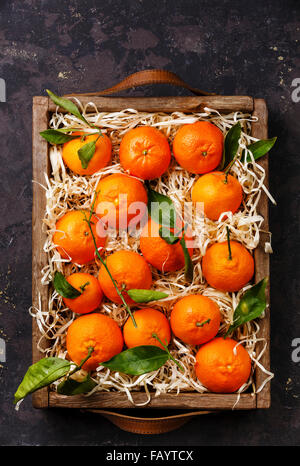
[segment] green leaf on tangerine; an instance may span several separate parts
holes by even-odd
[[[57,388],[57,392],[60,394],[70,396],[86,393],[90,392],[93,388],[97,385],[95,381],[93,381],[89,374],[88,374],[85,379],[80,382],[74,379],[70,378],[68,378],[60,383]]]
[[[176,216],[175,207],[172,201],[169,197],[165,196],[150,188],[148,184],[147,186],[146,184],[148,193],[148,212],[152,219],[157,223],[161,225],[165,226],[169,228],[174,228],[176,221]]]
[[[254,319],[260,316],[266,308],[266,304],[267,305],[265,292],[268,281],[268,278],[264,278],[259,282],[248,290],[245,293],[239,302],[234,312],[233,320],[233,324],[229,328],[226,334],[226,336],[234,330],[241,325]]]
[[[125,350],[112,358],[109,361],[103,362],[100,365],[108,368],[114,371],[118,371],[130,375],[140,375],[157,370],[169,359],[168,353],[157,346],[148,345],[144,345]]]
[[[81,162],[82,168],[85,169],[87,168],[90,161],[94,155],[96,147],[96,141],[90,141],[81,147],[78,151],[78,155]]]
[[[241,127],[240,122],[239,122],[229,129],[225,137],[223,155],[222,163],[220,168],[222,169],[227,167],[234,159],[237,153],[239,145],[239,141],[241,136]]]
[[[39,389],[49,385],[60,378],[64,376],[69,372],[71,364],[70,362],[60,358],[52,357],[44,358],[29,367],[25,375],[14,396],[14,402],[15,404],[19,401],[24,398],[29,394],[34,392]]]
[[[264,140],[260,140],[254,143],[247,146],[247,149],[251,151],[255,160],[259,159],[260,158],[270,151],[271,149],[274,145],[278,137],[274,137],[274,138]],[[249,153],[247,156],[247,162],[251,162],[251,157]],[[245,150],[243,150],[242,156],[242,160],[245,161]]]
[[[140,289],[129,289],[127,292],[130,298],[134,301],[140,303],[145,303],[149,302],[166,298],[168,295],[166,293],[154,290]]]
[[[88,125],[91,126],[90,124],[84,117],[80,112],[78,108],[71,100],[61,97],[58,96],[51,91],[47,89],[46,91],[53,102],[60,107],[64,109],[68,112],[72,114],[84,122]]]
[[[62,144],[70,141],[74,139],[77,139],[81,137],[80,135],[70,135],[63,133],[58,130],[50,129],[40,132],[40,135],[49,142],[53,144]]]
[[[55,289],[62,297],[70,299],[74,299],[80,296],[82,293],[75,288],[69,283],[61,272],[56,271],[54,276],[53,285]]]

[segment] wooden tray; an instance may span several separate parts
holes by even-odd
[[[48,150],[48,143],[40,136],[39,132],[47,129],[51,113],[56,110],[56,106],[49,98],[38,96],[33,98],[33,207],[32,230],[32,294],[33,306],[39,306],[40,299],[43,310],[47,308],[49,288],[41,284],[41,270],[47,263],[47,257],[43,249],[43,245],[46,239],[46,234],[42,229],[42,224],[46,203],[44,191],[39,184],[45,184],[44,173],[50,174],[50,166]],[[244,96],[174,97],[127,98],[121,97],[87,97],[77,96],[83,104],[92,100],[101,111],[117,111],[129,108],[134,108],[141,111],[157,112],[162,111],[168,113],[179,111],[188,113],[198,111],[205,106],[212,108],[224,113],[235,111],[248,112],[258,117],[258,121],[253,123],[251,133],[254,137],[265,140],[268,136],[267,124],[268,116],[265,100]],[[47,387],[32,394],[33,406],[37,408],[56,407],[88,409],[127,408],[135,408],[125,394],[117,392],[101,392],[88,397],[81,395],[71,397],[60,395]],[[150,402],[145,408],[177,409],[221,410],[232,409],[237,399],[237,394],[218,394],[190,392],[177,393],[162,394],[158,397],[153,397]],[[270,404],[270,383],[267,383],[259,394],[243,393],[235,409],[243,409],[268,408]],[[264,251],[264,237],[254,252],[255,264],[255,283],[269,275],[269,256]],[[270,311],[268,306],[265,317],[260,321],[260,330],[257,338],[264,338],[268,343],[267,348],[260,361],[266,369],[270,371]],[[40,331],[34,318],[32,340],[33,362],[37,361],[44,356],[37,348],[37,343],[40,337]],[[268,199],[263,192],[259,203],[258,212],[264,217],[263,230],[268,231]],[[260,370],[256,370],[255,377],[257,388],[261,385],[265,376]],[[266,183],[268,180],[268,156],[266,155],[259,162],[266,172]],[[145,393],[136,392],[132,395],[137,403],[145,402]],[[257,354],[259,354],[264,344],[260,341],[257,345]],[[269,286],[267,292],[267,301],[269,305]]]

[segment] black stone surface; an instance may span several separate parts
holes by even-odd
[[[218,1],[176,0],[157,0],[57,1],[12,0],[0,2],[0,76],[7,84],[7,101],[0,103],[1,132],[0,195],[1,202],[0,319],[1,336],[6,342],[7,362],[2,364],[0,376],[0,445],[165,445],[182,446],[197,445],[298,445],[300,439],[299,364],[292,361],[292,340],[300,337],[299,304],[299,190],[300,103],[292,102],[293,80],[300,77],[300,2],[290,0],[259,1],[243,0]],[[121,431],[100,416],[64,410],[33,410],[30,399],[25,400],[19,412],[13,411],[13,394],[31,360],[31,321],[28,312],[31,301],[31,113],[32,95],[43,95],[46,87],[59,94],[99,90],[110,86],[134,71],[150,68],[163,68],[176,72],[193,86],[229,95],[242,94],[265,98],[268,104],[270,136],[278,135],[278,141],[270,156],[270,189],[278,203],[277,207],[270,206],[274,253],[271,257],[272,319],[272,368],[276,375],[272,383],[272,407],[268,411],[246,412],[231,412],[194,419],[179,430],[158,436],[140,436]],[[186,95],[186,91],[160,86],[144,88],[128,93],[134,95]]]

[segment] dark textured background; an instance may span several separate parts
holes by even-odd
[[[300,336],[299,307],[299,189],[300,103],[293,103],[291,97],[293,79],[300,77],[300,1],[269,1],[233,0],[227,1],[165,0],[49,1],[0,1],[0,75],[7,83],[7,103],[0,103],[1,127],[0,197],[1,201],[0,330],[6,342],[7,360],[0,372],[0,444],[5,445],[224,445],[294,445],[300,443],[299,366],[291,361],[292,340]],[[33,410],[30,398],[23,403],[18,413],[14,411],[12,400],[13,394],[31,360],[31,321],[28,312],[31,301],[31,115],[32,95],[44,95],[44,89],[49,88],[58,94],[99,90],[108,87],[133,72],[148,68],[164,68],[175,72],[194,86],[224,94],[245,94],[266,99],[269,109],[270,136],[278,135],[278,141],[270,156],[270,187],[279,205],[270,207],[274,254],[271,258],[272,316],[272,368],[276,375],[272,385],[272,408],[267,411],[226,413],[198,418],[176,431],[156,437],[143,437],[121,431],[99,416],[77,412],[53,410]],[[137,95],[188,94],[184,91],[161,86],[143,88],[129,93]]]

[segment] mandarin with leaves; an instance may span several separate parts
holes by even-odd
[[[122,351],[124,342],[121,330],[116,322],[111,318],[103,314],[97,313],[92,313],[81,316],[74,320],[68,328],[67,332],[66,343],[67,351],[69,356],[72,361],[79,365],[81,361],[88,355],[89,348],[94,348],[91,356],[82,367],[85,371],[94,371],[101,363],[110,359],[114,356]]]
[[[215,337],[219,330],[220,325],[221,315],[219,308],[215,301],[205,296],[198,294],[192,294],[179,299],[174,306],[171,313],[170,322],[172,330],[175,336],[179,338],[185,343],[193,345],[198,345],[203,344]]]
[[[99,133],[91,134],[87,135],[86,133],[77,131],[72,133],[72,135],[81,135],[81,137],[64,143],[62,153],[62,157],[65,164],[71,171],[79,175],[91,175],[97,172],[109,164],[112,156],[112,144],[110,139],[107,135],[102,133],[99,137]],[[95,150],[90,160],[85,160],[84,156],[82,162],[78,153],[86,144],[93,142],[95,140]]]
[[[215,125],[207,121],[198,121],[198,122],[183,125],[176,133],[173,143],[173,153],[180,166],[191,173],[200,174],[209,172],[215,169],[221,162],[223,152],[224,138],[222,131]]]
[[[241,205],[243,197],[243,190],[241,185],[237,179],[233,176],[219,171],[208,173],[200,177],[193,185],[191,196],[194,203],[202,203],[205,216],[212,220],[218,220],[220,216],[223,212],[228,212],[235,213]]]
[[[120,162],[125,171],[132,175],[145,180],[149,180],[160,177],[168,169],[171,159],[171,153],[168,141],[164,134],[156,128],[149,126],[142,126],[133,129],[126,133],[121,142],[119,152]]]
[[[103,292],[100,286],[98,279],[89,273],[78,272],[70,275],[66,278],[69,284],[79,291],[81,295],[73,299],[64,297],[63,300],[66,306],[74,312],[80,314],[86,314],[91,312],[98,308],[103,298]]]
[[[150,345],[157,346],[164,349],[158,340],[158,339],[153,336],[155,334],[167,347],[171,338],[171,331],[168,319],[166,317],[163,313],[155,309],[149,307],[140,309],[134,312],[134,317],[138,327],[134,327],[132,319],[127,320],[123,328],[123,333],[126,346],[129,348],[145,345]]]
[[[56,247],[62,258],[78,264],[80,265],[88,263],[95,259],[95,249],[93,240],[87,220],[91,213],[87,210],[71,210],[65,214],[57,221],[52,241]],[[100,230],[97,226],[98,219],[95,215],[91,215],[91,226],[99,253],[104,250],[106,242],[106,238],[104,230],[102,229],[99,235]]]
[[[185,263],[184,253],[180,241],[170,244],[160,235],[160,230],[161,226],[149,217],[148,221],[142,230],[140,238],[140,249],[146,261],[154,267],[163,272],[173,272],[182,269]],[[185,234],[185,239],[190,257],[193,255],[193,241],[192,234],[189,228],[188,228]],[[170,228],[169,231],[180,240],[183,234],[181,226],[178,225],[176,228]]]
[[[127,304],[133,304],[135,303],[128,295],[127,291],[131,289],[150,289],[152,284],[152,275],[149,266],[143,257],[139,254],[130,250],[119,250],[110,255],[106,259],[106,265],[118,288],[122,293]],[[102,291],[108,299],[121,305],[122,301],[106,268],[102,265],[100,269],[98,277]]]
[[[201,346],[196,355],[196,360],[195,369],[197,377],[204,386],[212,392],[219,393],[231,393],[236,391],[248,381],[251,371],[251,359],[248,352],[243,346],[233,339],[218,337]]]

